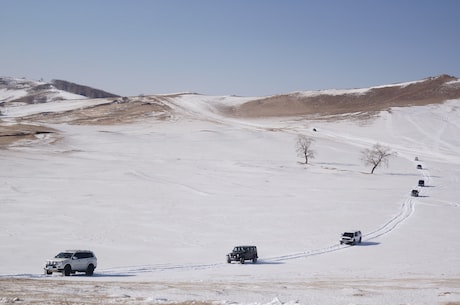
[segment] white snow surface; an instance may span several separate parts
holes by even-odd
[[[170,101],[187,111],[170,121],[150,120],[128,125],[92,126],[50,125],[62,133],[63,139],[54,143],[50,134],[43,135],[35,141],[18,143],[0,151],[0,279],[27,278],[37,280],[103,282],[170,283],[157,290],[130,291],[146,304],[169,301],[199,300],[243,304],[443,304],[460,301],[460,190],[460,100],[448,101],[441,105],[393,109],[367,121],[350,120],[322,121],[300,119],[226,119],[212,110],[213,103],[241,103],[241,98],[204,98],[198,95],[186,95]],[[99,258],[94,277],[43,275],[43,263],[63,249],[92,249]],[[389,167],[380,167],[372,176],[361,160],[361,151],[377,143],[389,146],[397,155],[390,159]],[[224,257],[235,245],[257,245],[260,261],[256,264],[227,264]],[[307,167],[296,153],[296,137],[301,134],[314,138],[315,157]],[[360,229],[364,236],[362,244],[355,246],[339,245],[340,233],[352,229]],[[8,114],[12,118],[36,111],[32,107],[42,107],[48,111],[62,107],[62,102],[17,107]],[[172,287],[177,283],[202,287],[194,291]],[[410,190],[420,189],[420,198],[410,197]],[[424,179],[427,187],[417,188],[418,179]]]

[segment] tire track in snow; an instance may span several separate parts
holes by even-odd
[[[99,275],[104,276],[121,276],[119,275],[128,276],[134,276],[139,274],[157,272],[173,271],[178,270],[182,271],[197,270],[204,270],[221,266],[226,265],[223,263],[211,263],[209,264],[165,264],[149,265],[139,266],[117,267],[104,269],[100,271]]]
[[[133,275],[154,272],[163,272],[173,270],[180,270],[184,271],[195,270],[204,270],[212,268],[223,267],[226,263],[212,263],[210,264],[201,264],[155,265],[139,266],[107,269],[100,271],[105,275],[115,275],[119,274],[128,275]],[[370,241],[394,231],[397,227],[412,215],[415,211],[415,206],[414,199],[409,196],[403,201],[397,214],[385,223],[373,231],[363,234],[363,242]],[[342,245],[338,243],[333,245],[321,248],[304,251],[259,259],[259,262],[268,264],[310,257],[330,253],[352,247],[351,245]],[[427,170],[423,170],[422,174],[424,178],[428,179],[432,178]]]
[[[396,229],[399,225],[411,216],[415,211],[415,206],[414,201],[411,197],[407,197],[402,204],[397,214],[385,223],[373,231],[363,234],[363,240],[364,242],[372,240],[387,234],[391,232]],[[262,261],[271,262],[284,261],[289,260],[308,257],[317,255],[324,254],[336,251],[346,248],[350,247],[350,245],[344,245],[337,244],[326,247],[307,251],[292,254],[288,254],[274,257],[268,258]],[[422,173],[425,178],[429,180],[431,177],[428,171],[424,170]]]
[[[101,270],[101,276],[120,275],[127,276],[155,272],[162,272],[176,270],[186,271],[195,270],[204,270],[212,268],[223,267],[227,263],[212,263],[208,264],[167,264],[151,265],[127,267],[113,268]],[[393,231],[403,222],[413,214],[415,210],[414,202],[411,198],[407,198],[403,203],[397,215],[396,215],[387,222],[375,230],[369,233],[363,235],[363,242],[370,241],[376,238],[380,237]],[[260,259],[259,262],[267,264],[274,263],[320,255],[329,253],[352,247],[351,245],[341,245],[338,243],[331,246],[294,253]]]
[[[363,242],[369,241],[387,234],[391,232],[396,229],[399,224],[400,224],[408,218],[414,213],[415,209],[413,200],[411,198],[407,198],[402,204],[398,214],[396,215],[387,222],[375,230],[363,235]],[[333,252],[347,248],[351,247],[351,245],[345,245],[335,244],[330,246],[322,248],[291,254],[289,254],[268,258],[260,261],[267,262],[278,262],[296,259],[309,257]]]
[[[396,215],[386,223],[377,229],[369,233],[362,235],[367,240],[372,240],[376,238],[386,234],[392,231],[400,224],[412,215],[415,211],[415,206],[414,199],[408,196],[403,203],[398,214]],[[426,181],[430,181],[431,177],[430,172],[424,169],[421,169],[423,177]],[[416,160],[415,164],[420,164],[420,162]]]
[[[153,181],[157,183],[162,184],[176,185],[185,190],[194,193],[204,196],[208,196],[211,194],[191,186],[183,183],[179,183],[173,180],[169,179],[165,178],[167,177],[155,176],[149,175],[141,171],[137,170],[133,170],[128,172],[127,171],[126,175],[132,176],[141,180],[149,181]]]
[[[407,198],[403,203],[400,210],[398,214],[396,215],[386,223],[377,229],[369,233],[363,235],[364,241],[368,241],[389,233],[395,229],[399,225],[413,214],[415,210],[414,202],[411,198]]]
[[[279,262],[296,259],[309,257],[317,255],[324,254],[340,250],[351,246],[349,245],[345,245],[335,244],[328,247],[327,247],[300,252],[291,254],[287,254],[279,256],[272,257],[261,260],[259,261],[268,263],[273,262]]]

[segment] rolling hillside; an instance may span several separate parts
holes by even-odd
[[[458,304],[460,300],[460,241],[458,237],[460,161],[460,81],[447,75],[403,84],[386,85],[375,88],[290,93],[268,97],[208,96],[191,93],[91,99],[47,87],[44,102],[31,102],[31,84],[19,79],[14,88],[1,82],[0,150],[0,303],[95,304],[306,304]],[[98,266],[93,277],[76,274],[69,277],[43,274],[44,261],[66,249],[92,249],[98,257]],[[377,143],[388,146],[394,154],[386,167],[379,167],[373,175],[362,160],[362,152]],[[258,246],[259,260],[257,264],[226,264],[225,256],[235,245]],[[315,156],[307,166],[296,152],[296,140],[300,134],[312,139]],[[343,230],[360,229],[363,233],[363,242],[355,246],[340,245],[338,240]],[[410,197],[412,188],[420,191],[420,197]],[[425,180],[426,187],[416,186],[419,179]]]

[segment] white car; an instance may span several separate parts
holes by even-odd
[[[349,231],[342,233],[340,241],[340,244],[347,244],[354,245],[362,242],[362,235],[361,231],[357,230],[354,231]]]
[[[46,261],[44,269],[45,274],[51,274],[54,272],[60,272],[66,276],[68,276],[77,272],[85,272],[87,276],[92,276],[97,266],[97,259],[93,252],[88,250],[66,250],[58,254],[52,259]]]

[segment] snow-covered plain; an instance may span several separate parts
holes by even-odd
[[[57,143],[51,134],[44,134],[35,141],[17,143],[0,151],[0,300],[11,301],[1,290],[16,279],[28,279],[52,295],[70,293],[71,285],[53,287],[51,283],[74,283],[76,287],[103,287],[113,303],[127,302],[126,297],[138,303],[165,303],[197,300],[244,304],[444,304],[460,302],[460,190],[460,100],[449,101],[441,105],[392,109],[368,120],[308,120],[304,118],[239,119],[222,117],[212,110],[213,103],[239,103],[239,98],[200,98],[197,94],[169,100],[172,106],[183,109],[171,120],[150,120],[127,125],[91,126],[50,125],[63,133]],[[63,249],[91,249],[97,254],[99,263],[94,276],[44,276],[42,270],[44,261]],[[372,176],[361,160],[361,151],[378,142],[391,147],[397,155],[390,160],[389,167],[378,168]],[[257,264],[226,264],[225,255],[238,244],[257,245],[260,259]],[[296,137],[301,134],[314,138],[315,157],[307,167],[296,154]],[[364,235],[363,244],[356,246],[341,246],[338,242],[341,231],[358,228]],[[12,108],[3,120],[13,120],[21,112],[41,111],[37,105]],[[419,179],[425,179],[426,187],[420,188],[420,198],[409,197]],[[48,103],[46,111],[53,110]]]

